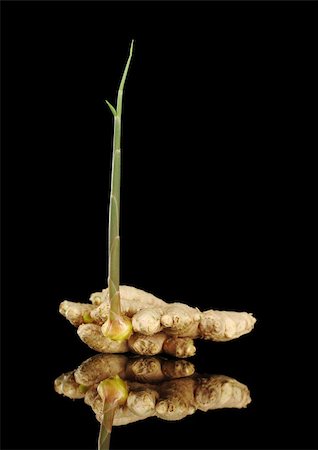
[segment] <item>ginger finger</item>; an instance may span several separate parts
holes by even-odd
[[[72,399],[80,399],[85,397],[85,390],[80,384],[76,382],[74,375],[74,371],[70,371],[58,377],[54,382],[54,388],[56,392]]]
[[[166,332],[169,334],[188,337],[187,336],[194,337],[196,334],[201,315],[200,311],[187,305],[180,303],[172,303],[166,307],[164,313],[161,318],[161,323],[164,327]]]
[[[100,420],[98,419],[101,423],[103,415],[103,401],[101,397],[97,391],[97,385],[96,388],[89,391],[87,393],[85,397],[85,403],[89,405],[97,416],[100,417]]]
[[[225,408],[245,408],[251,401],[249,390],[246,386],[232,378],[221,375],[215,375],[208,378],[199,378],[196,390],[195,391],[195,403],[197,408],[203,411],[207,411],[212,409]]]
[[[95,292],[90,295],[89,300],[94,306],[98,306],[104,301],[102,292]]]
[[[144,308],[136,313],[132,318],[132,324],[134,332],[138,332],[145,335],[152,335],[157,333],[161,331],[163,327],[161,324],[161,317],[163,313],[163,308]]]
[[[90,386],[99,382],[105,379],[118,375],[122,378],[125,372],[128,358],[124,355],[112,354],[99,354],[90,358],[82,363],[75,371],[74,376],[77,383],[87,386]]]
[[[161,366],[163,374],[164,374],[166,378],[173,379],[185,377],[193,375],[195,371],[195,366],[191,363],[189,361],[183,360],[171,361],[173,360],[167,360],[163,361]]]
[[[94,307],[93,305],[81,303],[73,302],[66,300],[60,303],[59,312],[76,327],[84,323],[92,322],[90,315],[91,311],[93,311]]]
[[[195,380],[189,377],[187,378],[182,378],[165,382],[160,385],[160,397],[156,405],[156,415],[161,418],[167,420],[179,420],[195,412],[194,390],[195,386]]]
[[[95,324],[81,324],[77,330],[77,332],[81,340],[94,350],[98,352],[107,353],[124,353],[128,351],[128,344],[126,340],[120,341],[115,341],[110,339],[106,337],[102,334],[101,327]]]
[[[144,356],[146,357],[130,358],[127,364],[125,377],[130,380],[146,383],[156,383],[165,379],[165,376],[162,371],[161,366],[161,361],[158,357],[154,357]]]
[[[129,349],[133,352],[142,355],[147,355],[152,356],[157,354],[162,351],[163,344],[166,339],[167,335],[161,332],[151,336],[147,336],[137,333],[135,333],[129,338],[128,343]]]
[[[127,406],[134,414],[143,418],[149,417],[154,415],[156,402],[159,396],[158,392],[154,389],[148,388],[134,391],[130,391],[127,400]]]
[[[91,317],[94,323],[99,325],[103,325],[108,320],[110,313],[110,306],[109,302],[101,302],[99,306],[95,307],[91,312]]]
[[[125,425],[138,421],[143,420],[145,417],[140,416],[135,414],[129,409],[127,405],[126,405],[119,407],[116,409],[114,419],[113,426],[118,426]]]
[[[190,357],[195,355],[196,349],[194,345],[193,339],[189,338],[170,337],[166,339],[163,345],[163,351],[168,354],[180,358],[185,358]]]
[[[202,338],[217,341],[228,341],[239,337],[249,332],[253,329],[256,319],[250,314],[245,312],[225,311],[210,310],[202,313],[199,329]]]
[[[92,385],[94,386],[89,387],[85,394],[84,401],[86,404],[92,407],[97,397],[99,397],[99,395],[97,391],[97,388],[98,384]]]

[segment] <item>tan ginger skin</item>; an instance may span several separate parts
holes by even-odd
[[[132,319],[133,335],[126,341],[114,341],[104,336],[103,330],[109,315],[110,305],[108,295],[108,289],[92,294],[90,298],[91,304],[86,304],[67,301],[63,301],[60,305],[59,311],[64,316],[78,329],[78,334],[82,341],[95,351],[106,353],[124,353],[130,351],[142,355],[154,355],[163,352],[182,358],[192,356],[196,353],[193,340],[198,338],[215,341],[229,341],[250,332],[253,328],[256,320],[250,313],[243,312],[210,310],[203,312],[196,308],[180,303],[167,303],[151,294],[139,289],[128,286],[120,286],[121,305],[122,313]]]
[[[92,407],[98,421],[102,421],[103,402],[97,391],[97,386],[103,377],[108,378],[117,374],[126,381],[128,389],[128,397],[126,403],[116,409],[113,425],[122,425],[152,417],[173,421],[180,420],[198,410],[205,411],[223,408],[245,408],[251,401],[249,390],[246,386],[232,378],[223,375],[201,376],[196,374],[193,364],[185,360],[171,361],[156,357],[129,357],[122,355],[99,354],[90,358],[79,366],[76,370],[62,375],[55,380],[55,391],[73,399],[83,398],[86,404]]]

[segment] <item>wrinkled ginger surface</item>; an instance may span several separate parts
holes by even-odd
[[[93,410],[98,421],[102,421],[103,411],[103,402],[98,392],[98,385],[102,380],[118,375],[127,382],[128,394],[127,401],[121,406],[116,408],[113,425],[124,425],[151,417],[157,417],[164,420],[175,421],[180,420],[198,410],[205,411],[223,408],[245,408],[251,401],[249,390],[247,386],[230,377],[223,375],[206,375],[202,376],[196,373],[194,365],[187,360],[167,360],[157,357],[128,357],[124,355],[106,354],[98,354],[83,362],[76,370],[63,374],[55,380],[55,388],[56,392],[72,399],[83,399]]]
[[[77,332],[81,340],[97,352],[110,353],[123,353],[130,351],[140,355],[155,355],[163,352],[181,358],[192,357],[195,353],[194,339],[202,339],[216,341],[230,341],[250,332],[253,328],[256,321],[252,314],[245,312],[210,310],[202,312],[198,309],[179,302],[167,303],[151,294],[139,289],[128,286],[120,286],[121,308],[123,314],[131,318],[132,322],[133,333],[129,339],[124,341],[115,341],[103,335],[103,327],[107,322],[109,316],[110,306],[108,294],[108,289],[94,293],[90,297],[91,304],[79,303],[65,300],[60,305],[59,312],[77,328]]]

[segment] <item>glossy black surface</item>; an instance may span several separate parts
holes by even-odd
[[[152,419],[113,430],[112,448],[241,448],[313,448],[314,395],[315,387],[311,287],[311,222],[309,200],[311,169],[310,147],[307,142],[312,93],[311,43],[312,9],[309,3],[204,3],[2,2],[3,120],[3,344],[2,363],[3,449],[84,449],[96,447],[98,425],[88,406],[56,395],[52,382],[61,373],[72,369],[93,353],[81,343],[72,327],[57,313],[60,299],[84,300],[106,284],[106,234],[112,128],[112,116],[102,102],[106,98],[113,102],[131,37],[136,39],[136,49],[124,97],[122,219],[122,282],[150,291],[168,301],[178,300],[203,308],[246,310],[254,313],[258,320],[254,333],[226,344],[199,342],[195,362],[200,372],[230,375],[250,387],[252,402],[245,411],[227,410],[198,413],[175,424]]]

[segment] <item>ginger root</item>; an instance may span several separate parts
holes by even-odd
[[[140,355],[153,355],[163,352],[182,358],[195,355],[195,348],[193,340],[198,338],[215,341],[229,341],[250,332],[253,328],[256,320],[250,313],[243,312],[210,310],[203,312],[196,308],[180,303],[167,303],[153,295],[136,288],[127,286],[120,286],[121,308],[124,315],[131,318],[132,322],[133,333],[127,341],[114,341],[104,336],[103,331],[109,317],[110,305],[107,288],[90,296],[91,304],[86,304],[64,301],[60,305],[60,313],[68,319],[74,326],[78,327],[78,335],[89,347],[99,352],[110,353],[124,353],[129,350]]]
[[[54,386],[57,393],[62,394],[73,399],[84,398],[84,402],[92,408],[98,421],[102,422],[103,412],[103,400],[99,393],[99,386],[110,378],[118,375],[126,382],[128,393],[126,401],[116,408],[113,425],[122,425],[127,424],[150,417],[157,417],[164,420],[174,421],[179,420],[199,410],[205,412],[216,409],[225,408],[245,408],[251,401],[249,390],[245,385],[232,378],[222,375],[207,375],[201,376],[195,372],[195,367],[190,362],[183,360],[168,360],[158,357],[128,357],[123,355],[103,354],[98,354],[85,361],[74,371],[63,374],[55,380]]]

